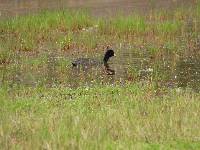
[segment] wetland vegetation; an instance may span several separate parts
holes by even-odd
[[[94,17],[86,10],[75,10],[43,11],[33,14],[11,18],[5,18],[0,21],[0,143],[0,149],[200,149],[200,121],[199,116],[200,96],[199,92],[200,86],[200,20],[200,2],[196,1],[195,6],[186,8],[182,6],[172,10],[153,10],[144,16],[136,13],[125,15],[119,13],[111,17]],[[109,62],[110,68],[116,71],[115,75],[108,75],[100,68],[94,68],[86,70],[73,70],[71,62],[80,56],[91,57],[97,59],[101,58],[108,44],[115,50],[117,56]]]

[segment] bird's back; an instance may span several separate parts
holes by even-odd
[[[100,64],[99,63],[99,62],[93,59],[85,58],[80,58],[78,59],[73,62],[72,63],[73,66],[75,67],[84,66],[82,67],[87,66],[92,66]]]

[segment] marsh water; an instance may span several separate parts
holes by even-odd
[[[28,0],[30,1],[24,0],[0,0],[0,17],[18,16],[19,15],[34,13],[44,9],[52,9],[56,10],[68,8],[73,9],[85,8],[89,10],[93,15],[98,16],[111,16],[116,14],[116,12],[121,12],[127,14],[129,14],[133,12],[138,12],[143,14],[148,12],[153,9],[171,9],[175,8],[180,5],[185,6],[194,5],[192,4],[196,1],[192,0],[56,0],[58,1],[52,0]]]
[[[27,86],[48,86],[52,87],[61,86],[75,88],[73,87],[86,86],[91,86],[96,84],[109,85],[124,85],[127,83],[135,83],[139,82],[145,84],[156,82],[158,87],[177,88],[177,87],[186,88],[190,88],[196,91],[199,91],[200,83],[200,64],[199,55],[191,55],[183,58],[169,55],[161,56],[160,59],[154,59],[145,51],[140,54],[134,51],[134,47],[129,47],[126,45],[115,45],[113,47],[117,56],[113,57],[109,60],[109,65],[111,69],[115,71],[115,75],[108,75],[105,71],[103,65],[89,67],[87,68],[77,68],[72,67],[71,61],[82,56],[92,58],[101,61],[104,51],[101,51],[101,54],[96,52],[92,54],[82,54],[78,55],[70,54],[64,54],[56,51],[54,52],[51,51],[38,54],[29,54],[22,52],[15,53],[13,63],[9,64],[1,65],[1,84],[8,83],[11,87],[16,86],[24,85]]]
[[[7,81],[10,86],[17,85],[24,85],[33,86],[45,84],[51,86],[61,85],[71,87],[76,87],[82,85],[91,85],[95,83],[108,84],[123,84],[127,82],[142,82],[147,83],[155,80],[159,85],[157,86],[163,86],[172,88],[175,87],[188,87],[199,91],[200,85],[200,60],[197,54],[191,54],[186,57],[166,55],[161,57],[155,61],[145,50],[142,50],[142,54],[134,51],[135,47],[127,44],[120,43],[112,45],[115,50],[117,56],[112,58],[109,62],[109,67],[116,71],[114,75],[107,75],[103,67],[99,66],[85,69],[79,69],[69,66],[65,66],[72,64],[65,61],[72,61],[81,56],[86,57],[84,54],[77,55],[69,54],[65,54],[57,52],[46,52],[38,54],[27,54],[23,52],[16,53],[13,61],[13,65],[4,65],[0,66],[2,75],[1,84]],[[46,0],[42,1],[36,0],[32,1],[20,0],[0,0],[0,18],[11,17],[20,15],[24,15],[37,12],[44,9],[63,9],[68,8],[72,9],[87,8],[95,16],[113,16],[119,11],[125,14],[131,13],[135,11],[143,14],[147,13],[152,9],[173,9],[180,5],[186,6],[193,5],[194,0],[124,0],[58,0],[60,1]],[[103,56],[104,51],[102,50],[97,53],[95,52],[87,57],[91,57],[100,60]]]

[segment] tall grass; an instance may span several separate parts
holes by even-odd
[[[108,34],[128,34],[141,33],[145,33],[143,32],[148,31],[147,24],[143,17],[141,16],[134,15],[130,15],[130,16],[123,17],[125,16],[119,16],[108,21],[104,20],[101,20],[99,23],[99,27],[101,32]]]
[[[54,43],[59,42],[60,36],[64,36],[64,45],[62,43],[60,47],[62,49],[67,45],[68,49],[73,49],[74,47],[70,47],[68,41],[73,39],[69,37],[75,37],[73,42],[78,48],[81,45],[86,45],[86,49],[89,48],[94,48],[96,44],[92,45],[88,40],[93,39],[97,36],[100,38],[106,35],[112,37],[107,43],[112,43],[112,38],[119,39],[127,40],[131,42],[140,38],[144,39],[148,38],[148,40],[154,40],[155,38],[159,38],[161,42],[168,40],[176,36],[185,36],[185,34],[188,30],[188,17],[192,21],[193,25],[190,27],[193,33],[197,35],[198,27],[199,23],[198,19],[199,19],[198,11],[199,3],[194,10],[181,8],[176,9],[171,12],[167,11],[152,11],[149,15],[143,16],[135,14],[131,14],[128,16],[119,15],[113,18],[101,18],[97,19],[93,17],[86,11],[81,10],[79,11],[72,11],[66,10],[55,12],[44,11],[40,13],[34,15],[22,16],[11,19],[7,19],[3,20],[0,24],[0,28],[2,35],[3,41],[15,41],[15,46],[10,47],[13,49],[30,51],[39,49],[44,43],[49,42]],[[81,42],[75,38],[78,38],[84,36],[85,32],[91,32],[90,39]],[[8,47],[9,46],[13,45],[8,43]],[[58,48],[61,43],[58,43]],[[104,41],[108,41],[105,38]]]
[[[43,148],[52,149],[64,149],[68,148],[73,149],[100,149],[131,148],[139,147],[136,149],[155,148],[174,149],[178,148],[183,149],[198,149],[200,145],[198,144],[200,119],[198,119],[199,107],[199,95],[194,93],[177,91],[172,90],[168,94],[155,96],[154,87],[150,86],[144,86],[136,85],[128,85],[124,87],[116,86],[99,86],[91,88],[79,88],[75,90],[63,88],[55,88],[51,89],[39,88],[35,89],[29,88],[23,88],[19,91],[15,90],[10,93],[9,89],[1,89],[1,98],[0,102],[1,106],[1,129],[1,148],[7,148],[11,149],[22,148],[39,149]]]

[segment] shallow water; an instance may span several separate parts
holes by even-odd
[[[193,0],[56,0],[58,1],[52,0],[28,0],[30,1],[24,0],[0,0],[0,17],[4,17],[15,16],[32,13],[37,12],[44,9],[63,9],[67,8],[74,9],[85,8],[89,10],[93,15],[98,16],[111,16],[116,14],[116,12],[121,12],[125,14],[129,14],[133,12],[138,12],[143,14],[147,13],[152,9],[172,9],[177,7],[178,6],[182,5],[184,6],[193,5],[195,1]]]
[[[107,75],[103,66],[101,65],[93,67],[83,68],[73,68],[70,62],[80,56],[77,55],[69,55],[63,56],[63,53],[53,52],[44,52],[43,54],[35,55],[28,55],[24,52],[16,53],[15,58],[11,64],[1,65],[1,84],[6,83],[12,87],[15,86],[25,85],[26,86],[36,86],[41,85],[53,87],[54,86],[76,87],[81,86],[92,86],[96,84],[102,84],[123,85],[128,82],[134,83],[139,82],[146,84],[153,82],[157,83],[159,87],[175,88],[179,87],[184,88],[190,88],[199,91],[200,89],[200,64],[199,55],[192,55],[187,57],[181,58],[174,58],[174,56],[166,55],[159,59],[151,58],[149,54],[139,54],[135,52],[133,47],[122,46],[122,47],[115,50],[117,57],[112,57],[109,61],[109,65],[111,69],[115,70],[115,75]],[[92,57],[101,60],[103,53],[101,54],[93,53]]]

